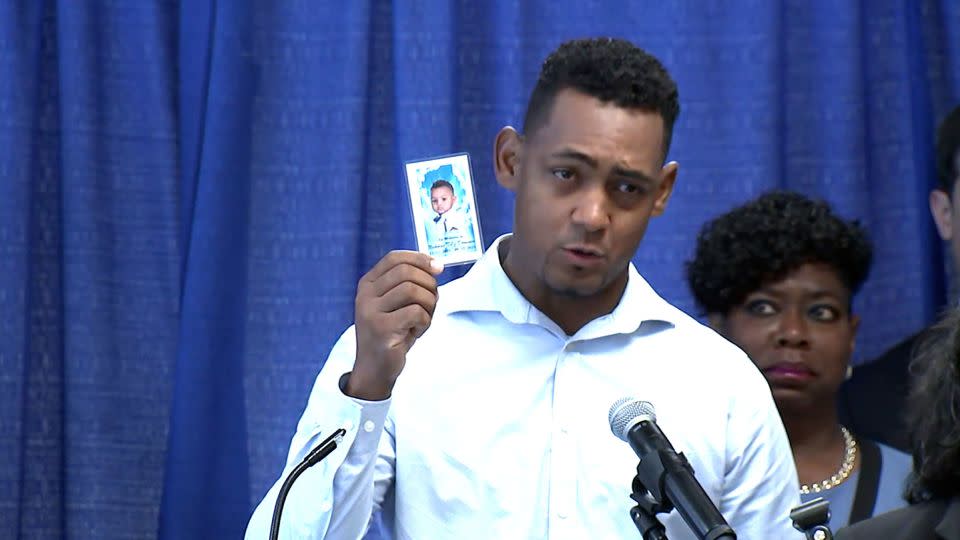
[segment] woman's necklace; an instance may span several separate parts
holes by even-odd
[[[857,445],[856,441],[852,435],[844,426],[840,426],[841,431],[844,439],[845,449],[843,459],[839,470],[829,478],[813,484],[806,484],[800,486],[800,494],[818,493],[836,487],[847,479],[853,471],[856,459],[857,449]]]

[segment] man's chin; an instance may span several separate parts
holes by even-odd
[[[595,296],[605,290],[608,284],[604,283],[600,276],[595,277],[579,279],[560,279],[548,280],[546,284],[553,293],[562,296],[574,298],[582,298]]]

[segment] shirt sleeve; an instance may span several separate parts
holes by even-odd
[[[719,508],[740,538],[800,540],[805,536],[791,525],[790,511],[800,504],[798,478],[788,438],[766,382],[757,371],[750,374],[751,380],[733,400],[728,426],[726,454],[727,468],[724,477],[725,490]]]
[[[305,539],[360,539],[368,528],[372,514],[379,510],[394,479],[395,447],[392,429],[385,429],[391,400],[374,402],[355,399],[344,394],[340,381],[352,368],[355,355],[355,333],[352,326],[338,340],[316,380],[290,445],[286,465],[282,473],[255,510],[248,524],[245,536],[246,540],[264,540],[268,538],[276,499],[281,486],[291,472],[315,446],[339,427],[347,430],[344,438],[335,451],[299,476],[287,494],[283,509],[279,537]]]

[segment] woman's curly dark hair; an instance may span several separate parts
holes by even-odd
[[[911,503],[960,495],[960,309],[954,308],[946,317],[925,335],[910,365],[910,369],[913,379],[907,405],[907,416],[914,452],[914,469],[906,489],[906,496]]]
[[[828,204],[794,192],[774,191],[763,195],[705,224],[698,235],[694,258],[686,263],[687,281],[696,301],[703,312],[725,314],[744,301],[749,294],[770,283],[779,280],[806,263],[824,263],[834,269],[852,295],[857,292],[869,273],[872,259],[872,245],[864,228],[856,221],[846,221],[835,215]]]

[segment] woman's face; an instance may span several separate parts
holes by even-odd
[[[843,381],[853,350],[859,319],[850,313],[851,294],[833,269],[823,263],[809,263],[801,266],[779,281],[767,285],[749,295],[742,304],[733,308],[717,325],[721,333],[744,350],[765,376],[779,408],[800,411],[835,401],[836,392]]]

